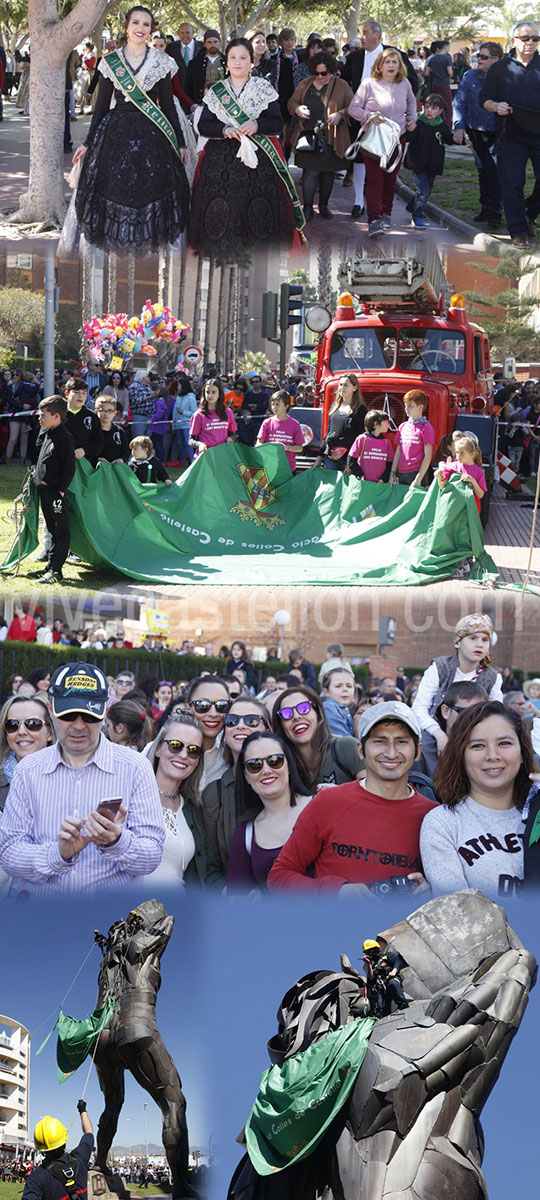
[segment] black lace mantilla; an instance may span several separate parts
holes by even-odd
[[[175,243],[186,225],[189,209],[189,186],[182,163],[163,133],[132,105],[120,101],[101,121],[84,158],[76,196],[76,212],[81,231],[88,242],[107,250],[147,249],[156,250],[161,245]]]
[[[238,142],[232,139],[216,139],[208,142],[200,164],[200,173],[193,192],[190,242],[193,246],[204,251],[220,249],[233,250],[272,244],[290,246],[295,232],[294,212],[287,192],[272,164],[262,150],[258,148],[258,164],[256,168],[248,168],[237,158]]]

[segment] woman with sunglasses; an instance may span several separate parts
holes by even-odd
[[[194,883],[204,886],[222,882],[206,837],[200,798],[200,782],[204,752],[203,745],[203,731],[198,721],[190,714],[186,712],[174,717],[162,727],[148,754],[155,773],[161,801],[166,833],[162,859],[158,868],[144,879],[152,885],[177,886]]]
[[[517,713],[500,702],[485,700],[461,712],[451,730],[448,742],[440,758],[434,781],[441,803],[425,817],[421,828],[420,847],[424,873],[434,892],[438,894],[475,887],[492,897],[519,895],[522,890],[524,874],[524,806],[530,791],[534,762],[530,736]]]
[[[229,859],[230,845],[239,820],[236,807],[235,790],[236,766],[244,742],[252,733],[265,729],[270,731],[270,716],[264,704],[248,695],[243,695],[231,702],[229,711],[225,716],[223,759],[227,765],[223,775],[206,786],[202,795],[202,802],[207,833],[218,857],[218,863],[225,873]]]
[[[186,706],[201,726],[204,740],[204,763],[201,781],[201,791],[213,780],[220,779],[225,770],[226,764],[221,749],[221,737],[224,727],[224,719],[230,708],[230,699],[227,686],[218,676],[201,676],[192,681],[186,696]]]
[[[310,801],[312,792],[300,779],[292,753],[285,740],[272,732],[254,732],[244,740],[238,759],[236,781],[236,806],[238,814],[243,816],[232,838],[227,875],[227,893],[266,890],[268,874],[289,836],[300,813]]]
[[[6,700],[0,713],[0,832],[4,807],[16,766],[22,759],[56,741],[48,706],[45,697],[37,695],[31,698],[25,698],[14,695]],[[8,894],[10,883],[10,876],[0,869],[0,896]]]
[[[347,463],[347,455],[357,437],[364,433],[364,423],[367,412],[367,408],[363,401],[359,380],[356,375],[349,373],[342,376],[339,381],[335,398],[330,409],[326,434],[321,445],[321,452],[314,462],[312,469],[320,466],[336,471],[343,471]]]
[[[292,144],[295,149],[295,165],[302,169],[302,184],[305,222],[313,220],[313,206],[317,189],[319,193],[319,216],[328,219],[333,216],[328,206],[333,186],[335,172],[344,169],[345,153],[351,143],[348,121],[348,108],[354,96],[348,84],[336,75],[340,65],[334,55],[322,50],[305,60],[310,75],[298,84],[288,103],[289,112],[298,119],[292,138]]]
[[[272,721],[275,732],[281,735],[291,747],[302,782],[314,792],[323,786],[347,783],[364,776],[363,761],[359,755],[356,739],[351,736],[335,736],[331,733],[325,714],[322,700],[313,689],[303,686],[289,688],[282,693],[273,710]]]

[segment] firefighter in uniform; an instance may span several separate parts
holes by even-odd
[[[409,1007],[409,1002],[405,996],[400,976],[400,972],[405,964],[401,956],[391,949],[383,950],[378,940],[369,939],[363,942],[363,961],[365,965],[368,993],[372,1015],[379,1017],[386,1015],[391,1011],[391,1002],[394,1001],[398,1009],[403,1009]]]
[[[72,1197],[76,1200],[86,1200],[89,1163],[94,1144],[92,1124],[86,1110],[85,1100],[79,1100],[77,1107],[81,1118],[82,1136],[78,1145],[70,1152],[66,1153],[67,1131],[64,1125],[57,1119],[48,1115],[43,1117],[37,1124],[34,1130],[34,1143],[37,1150],[43,1152],[43,1159],[40,1165],[33,1170],[26,1180],[22,1196],[24,1200],[68,1200]]]

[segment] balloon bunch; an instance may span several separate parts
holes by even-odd
[[[84,335],[91,357],[96,361],[109,365],[112,358],[122,358],[124,363],[136,353],[140,352],[148,356],[157,355],[157,350],[152,341],[166,341],[177,343],[185,339],[191,327],[173,317],[170,308],[161,304],[154,304],[147,300],[139,317],[129,317],[126,313],[107,314],[102,317],[95,317],[84,325]]]

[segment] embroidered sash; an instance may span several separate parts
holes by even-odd
[[[179,148],[177,138],[173,128],[166,116],[150,98],[138,82],[123,59],[117,51],[113,50],[103,56],[124,95],[146,116],[155,124],[168,139],[175,152],[179,155]]]
[[[286,163],[281,157],[270,137],[256,133],[249,136],[256,146],[261,148],[270,161],[285,187],[293,205],[296,227],[302,237],[305,241],[303,231],[306,223],[302,206],[299,200],[294,182],[291,176]],[[240,127],[252,119],[244,110],[238,101],[231,94],[223,82],[220,81],[213,85],[212,91],[216,94],[228,118]]]

